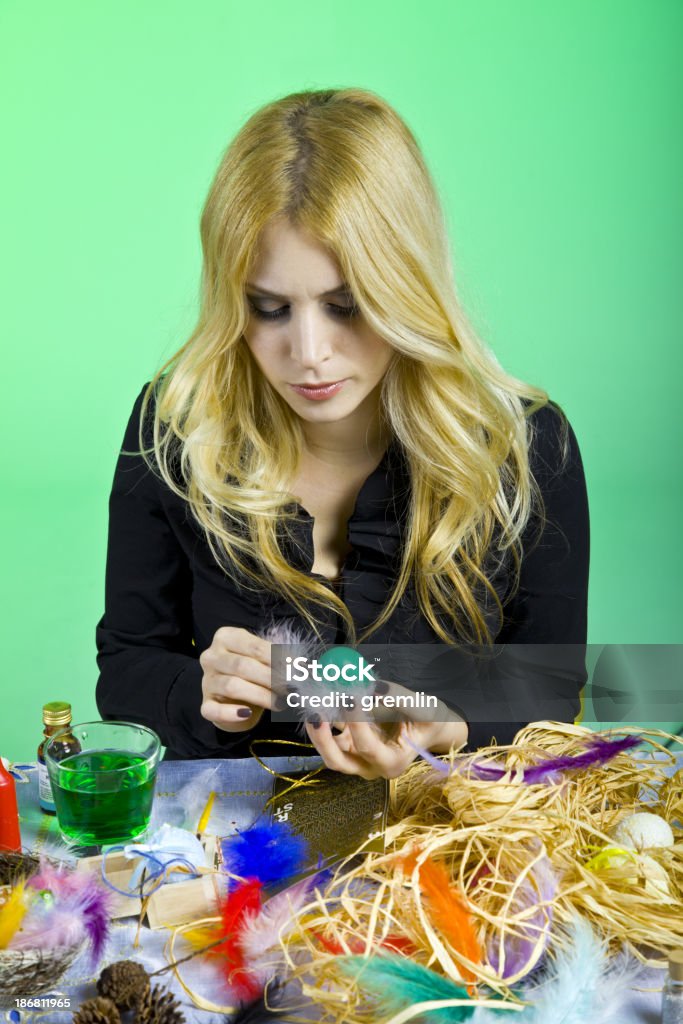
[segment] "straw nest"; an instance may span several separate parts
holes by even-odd
[[[49,950],[22,950],[0,949],[0,1005],[6,1005],[15,999],[36,996],[51,991],[83,947],[81,942],[71,946],[59,946]],[[28,879],[39,870],[39,859],[31,854],[1,852],[0,857],[0,886],[14,886],[21,879]]]
[[[669,778],[665,770],[675,756],[658,741],[673,738],[658,730],[631,729],[649,750],[663,753],[660,761],[622,752],[605,765],[566,772],[558,783],[526,784],[517,770],[550,757],[582,753],[596,733],[573,725],[545,722],[532,724],[520,732],[511,746],[486,748],[475,755],[450,753],[451,774],[441,775],[425,761],[415,763],[392,784],[391,814],[384,853],[349,859],[339,866],[333,884],[304,910],[296,926],[281,941],[291,974],[325,1011],[324,1020],[353,1024],[373,1019],[355,984],[336,969],[330,941],[350,953],[375,951],[388,935],[405,937],[416,947],[412,959],[458,982],[468,970],[475,979],[473,996],[483,998],[483,988],[515,1003],[512,987],[543,959],[567,943],[565,928],[577,913],[586,918],[614,952],[626,946],[643,964],[662,966],[669,952],[683,946],[683,771]],[[485,954],[480,964],[465,958],[431,922],[429,900],[424,900],[416,876],[402,870],[402,856],[410,852],[446,866],[452,885],[465,895],[472,922]],[[544,902],[539,892],[536,908],[522,907],[516,897],[541,860],[552,869],[556,890],[546,905],[548,925],[532,944],[524,968],[504,980],[491,962],[499,964],[506,940],[517,935]],[[647,810],[663,816],[674,829],[674,846],[648,849],[643,857],[598,857],[599,851],[615,845],[608,832],[625,814]],[[473,760],[508,768],[504,781],[492,783],[474,777],[470,768]],[[318,937],[329,939],[327,951]]]

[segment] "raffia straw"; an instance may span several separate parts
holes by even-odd
[[[175,927],[171,933],[167,943],[167,957],[171,962],[166,966],[172,970],[178,982],[194,1004],[200,1009],[216,1013],[233,1014],[237,1012],[238,1007],[234,1005],[221,1005],[212,1002],[190,988],[181,976],[177,966],[185,962],[186,957],[176,958],[175,945],[177,938],[186,932],[199,927],[220,924],[221,917],[214,916],[200,919]]]
[[[459,981],[462,966],[505,1001],[499,1008],[521,1006],[511,989],[540,959],[546,942],[542,928],[534,942],[527,923],[539,906],[515,910],[515,896],[536,860],[546,855],[559,882],[551,908],[554,921],[548,947],[551,954],[568,942],[564,927],[578,911],[615,950],[625,946],[644,964],[662,966],[668,952],[683,945],[683,798],[680,777],[668,780],[662,763],[624,752],[603,766],[566,772],[559,783],[524,784],[519,770],[548,757],[580,753],[597,734],[579,726],[544,721],[522,729],[511,746],[486,748],[475,755],[452,753],[444,760],[455,768],[450,777],[439,776],[426,762],[414,763],[393,785],[385,854],[369,853],[359,865],[350,858],[340,865],[328,892],[313,899],[283,942],[284,958],[305,992],[321,1007],[322,1020],[335,1024],[378,1024],[377,1010],[365,1004],[357,981],[335,970],[335,957],[324,950],[314,934],[321,932],[350,953],[350,942],[362,941],[366,956],[374,953],[388,934],[406,936],[416,947],[415,961]],[[483,945],[502,949],[505,937],[522,934],[531,941],[528,964],[518,974],[501,980],[488,962],[473,965],[435,931],[417,885],[396,866],[409,850],[444,864],[468,901],[468,908]],[[667,872],[670,896],[658,899],[646,891],[631,863],[598,873],[585,867],[596,851],[611,844],[608,832],[622,816],[645,809],[665,816],[674,829],[675,847],[647,851]],[[673,754],[659,740],[681,741],[660,730],[632,729],[647,747],[673,762]],[[510,769],[503,781],[492,783],[473,778],[467,769],[474,759]],[[412,1020],[408,1010],[391,1017],[391,1024]],[[648,958],[641,946],[646,946],[658,956]],[[603,733],[613,739],[627,730]]]
[[[663,807],[665,816],[668,821],[673,821],[677,820],[683,824],[683,769],[679,769],[662,785],[660,793],[660,800]]]

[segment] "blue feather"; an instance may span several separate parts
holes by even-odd
[[[587,920],[576,915],[569,928],[570,944],[568,948],[557,952],[554,963],[549,963],[543,971],[534,973],[534,982],[516,990],[516,994],[523,1000],[530,1003],[522,1012],[513,1014],[509,1019],[517,1024],[591,1024],[619,1024],[627,1020],[629,993],[641,968],[637,961],[620,959],[610,961],[606,944],[594,931]],[[494,1010],[479,1008],[470,1024],[500,1024],[501,1015]]]
[[[232,873],[244,878],[249,877],[256,878],[264,885],[279,883],[304,870],[307,865],[308,845],[304,837],[294,832],[289,823],[275,820],[258,822],[249,828],[221,840],[221,849],[224,865]]]
[[[469,1019],[474,1011],[474,1006],[465,988],[438,974],[402,956],[387,954],[367,958],[360,956],[338,956],[333,963],[344,973],[355,979],[359,987],[372,1001],[376,1012],[384,1016],[424,1002],[452,1000],[468,1000],[470,1006],[454,1006],[422,1013],[419,1019],[440,1024],[458,1024]]]

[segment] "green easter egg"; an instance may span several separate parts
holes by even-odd
[[[325,673],[327,679],[330,684],[335,686],[356,687],[365,687],[373,685],[374,681],[372,674],[373,664],[366,661],[364,657],[351,647],[347,646],[335,646],[327,650],[319,659],[320,664],[324,671],[327,667],[333,667],[339,669],[339,678],[333,680],[329,678],[329,674]]]

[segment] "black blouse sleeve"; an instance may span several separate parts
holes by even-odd
[[[505,619],[495,644],[503,646],[500,657],[492,661],[485,692],[490,706],[506,707],[505,721],[470,721],[468,749],[490,744],[493,735],[499,744],[509,744],[520,727],[537,720],[574,721],[580,710],[580,691],[586,681],[585,652],[587,633],[587,604],[589,561],[589,516],[585,478],[579,447],[572,427],[552,403],[533,413],[534,434],[530,451],[531,468],[539,486],[545,506],[545,524],[540,531],[538,517],[532,517],[524,534],[519,589],[505,609]]]
[[[176,534],[167,507],[171,491],[148,466],[141,455],[138,431],[145,387],[135,402],[117,463],[109,503],[109,524],[105,588],[105,613],[96,627],[97,661],[100,672],[96,692],[97,707],[103,718],[135,721],[156,730],[165,745],[184,757],[225,756],[226,750],[244,737],[220,730],[200,715],[202,671],[193,642],[191,597],[192,581],[189,560]]]

